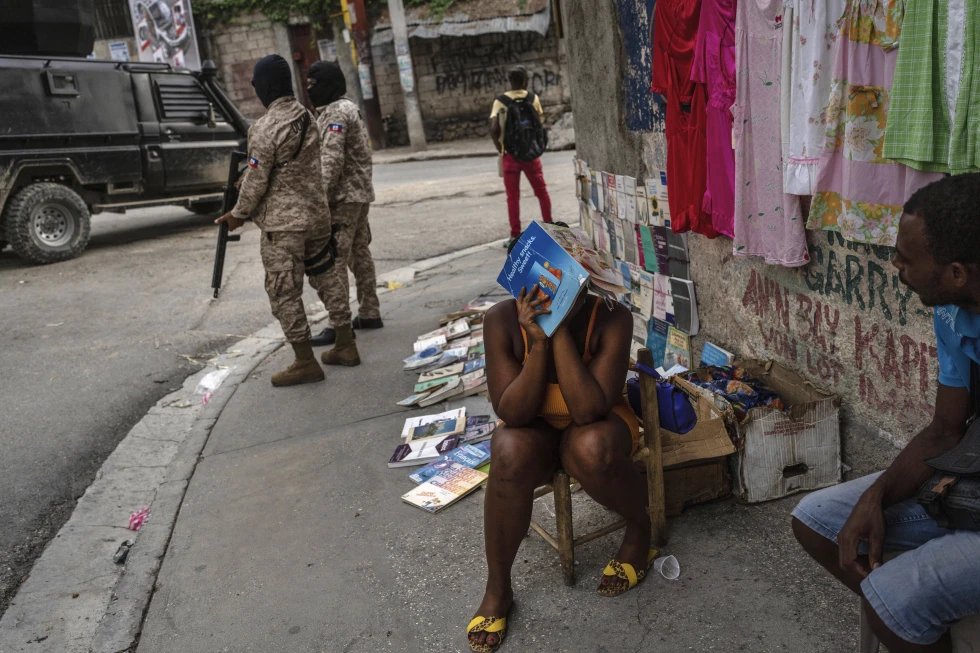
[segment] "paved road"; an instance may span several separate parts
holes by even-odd
[[[85,491],[102,461],[152,404],[175,387],[206,358],[272,321],[263,289],[255,227],[246,227],[242,243],[229,245],[221,300],[209,301],[214,229],[209,221],[175,207],[95,216],[90,248],[80,259],[44,267],[26,266],[8,251],[0,255],[0,390],[3,420],[0,429],[0,614],[42,548],[70,514],[76,499]],[[418,260],[508,236],[502,187],[493,157],[394,164],[376,167],[377,203],[372,207],[373,249],[381,273]],[[544,163],[557,218],[577,222],[570,152],[546,154]],[[536,202],[525,184],[524,216],[538,217]],[[119,524],[140,506],[119,506]],[[317,299],[308,292],[308,304]]]

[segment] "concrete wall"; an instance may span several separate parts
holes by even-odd
[[[411,38],[410,43],[426,135],[429,140],[440,141],[487,136],[488,116],[493,97],[509,89],[507,71],[517,63],[526,66],[532,79],[528,87],[539,95],[545,112],[545,122],[548,126],[570,109],[570,91],[563,69],[564,53],[553,26],[545,36],[532,32],[493,33],[470,37],[441,37],[437,39]],[[404,108],[397,64],[392,43],[372,47],[379,98],[383,116],[389,116],[389,142],[395,145],[408,143],[404,130]]]
[[[844,398],[845,448],[855,449],[865,444],[870,433],[905,442],[932,417],[938,366],[930,314],[912,293],[900,284],[890,263],[892,248],[856,245],[828,232],[809,232],[811,264],[797,271],[731,255],[731,240],[722,237],[712,241],[693,233],[688,237],[702,331],[694,341],[695,359],[707,339],[741,356],[774,358],[792,367],[820,386],[839,392]],[[639,119],[635,112],[651,109],[644,99],[636,95],[643,86],[632,82],[649,77],[648,12],[647,0],[566,0],[563,5],[568,64],[564,71],[571,86],[578,152],[593,168],[643,178],[665,166],[666,149],[662,113],[655,104],[649,117],[650,130],[630,131],[627,127]],[[625,15],[633,29],[624,35],[621,21]]]
[[[218,70],[218,78],[229,95],[246,117],[256,118],[262,115],[264,109],[257,98],[251,85],[252,71],[257,60],[271,53],[277,53],[291,61],[291,55],[288,46],[283,50],[277,40],[277,35],[273,25],[264,15],[257,13],[235,18],[230,24],[218,26],[209,37],[212,55]]]

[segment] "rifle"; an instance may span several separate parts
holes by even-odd
[[[213,297],[218,299],[222,280],[224,263],[227,243],[240,241],[241,234],[230,234],[227,223],[221,223],[219,227],[211,285],[214,291]],[[247,156],[244,152],[234,151],[231,156],[228,177],[228,183],[224,190],[222,205],[222,215],[233,209],[238,199],[237,183],[242,173],[242,164]]]

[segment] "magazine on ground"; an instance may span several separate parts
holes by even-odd
[[[462,444],[452,451],[433,462],[415,471],[408,476],[416,485],[426,482],[453,463],[459,464],[474,469],[481,466],[490,459],[490,443],[484,442],[476,445],[468,444]]]
[[[444,438],[436,438],[423,440],[407,444],[400,444],[395,450],[388,463],[389,468],[424,465],[437,459],[455,448],[460,442],[460,436],[449,436]]]
[[[400,436],[400,438],[404,439],[409,436],[416,427],[425,425],[442,420],[451,419],[462,419],[465,429],[466,413],[466,408],[462,407],[440,413],[415,416],[405,420]]]
[[[598,294],[612,298],[625,292],[619,272],[612,267],[583,232],[562,226],[532,222],[511,250],[496,281],[516,298],[524,287],[529,293],[534,285],[538,286],[538,298],[547,298],[542,306],[552,312],[538,318],[538,322],[549,338],[565,318],[583,291],[588,287]]]
[[[464,417],[449,417],[430,423],[414,427],[410,433],[405,439],[406,444],[423,440],[435,438],[442,438],[455,435],[461,435],[465,432],[466,426],[466,422]]]
[[[482,485],[489,478],[486,474],[462,465],[452,463],[438,474],[402,496],[403,500],[410,504],[430,512],[437,512],[457,501]]]

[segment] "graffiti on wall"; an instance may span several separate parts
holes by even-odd
[[[535,32],[511,32],[493,36],[492,42],[474,46],[468,42],[464,48],[459,39],[442,39],[431,56],[431,65],[435,80],[435,89],[437,94],[453,93],[485,95],[489,92],[501,92],[509,89],[508,71],[517,64],[526,66],[530,75],[529,89],[541,97],[560,88],[562,80],[557,63],[557,46],[553,39],[541,36]]]
[[[905,421],[916,422],[933,410],[933,383],[938,375],[937,351],[931,332],[916,335],[906,328],[913,316],[923,325],[931,314],[911,291],[900,283],[890,261],[892,249],[845,242],[838,234],[827,232],[827,244],[817,243],[810,248],[812,262],[802,274],[806,290],[794,290],[752,268],[741,298],[741,304],[755,319],[755,327],[767,354],[790,362],[826,387],[839,390],[851,377],[856,380],[856,391],[861,401],[873,410],[903,415]]]

